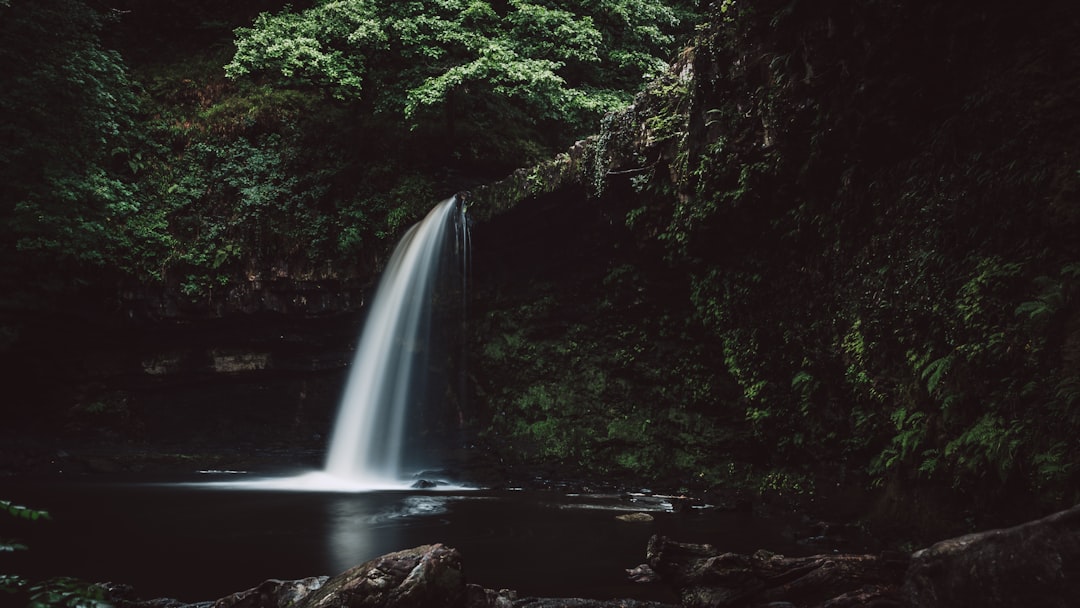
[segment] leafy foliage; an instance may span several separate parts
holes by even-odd
[[[38,3],[18,2],[3,9],[0,33],[0,140],[5,141],[0,153],[0,214],[5,222],[0,238],[8,256],[14,255],[13,249],[66,266],[102,266],[124,250],[119,227],[138,212],[140,202],[127,178],[130,173],[127,150],[136,110],[135,96],[123,62],[116,53],[103,49],[98,38],[104,22],[98,14],[76,0],[48,0]]]
[[[52,518],[47,511],[35,509],[15,504],[11,501],[7,500],[0,500],[0,511],[17,518],[33,521],[42,520],[48,520]]]
[[[18,575],[0,574],[0,593],[21,597],[26,607],[33,608],[66,607],[77,608],[108,608],[112,604],[106,601],[104,589],[77,579],[66,577],[56,577],[34,582]],[[16,504],[8,500],[0,500],[0,511],[16,518],[32,521],[46,521],[52,519],[47,511],[31,508]],[[27,550],[26,546],[17,542],[0,540],[0,553]]]
[[[229,76],[237,76],[254,71],[274,69],[287,79],[314,79],[335,87],[337,96],[342,97],[358,94],[362,89],[365,61],[365,49],[369,52],[385,47],[388,41],[382,29],[382,24],[373,13],[374,4],[369,1],[354,2],[334,1],[322,3],[305,14],[298,14],[287,9],[277,16],[264,13],[257,18],[252,28],[240,29],[236,55],[226,69]]]
[[[102,587],[73,578],[67,577],[55,577],[43,581],[26,585],[28,599],[27,608],[53,608],[57,607],[76,608],[110,608],[113,604],[105,599],[105,591]]]
[[[627,102],[646,77],[657,74],[669,58],[681,15],[664,3],[643,0],[555,3],[514,0],[503,4],[466,0],[446,0],[434,3],[337,0],[321,2],[306,11],[260,15],[252,27],[238,30],[237,52],[226,68],[228,75],[275,74],[283,85],[316,85],[338,98],[354,100],[384,116],[388,122],[400,121],[421,132],[444,131],[464,149],[490,147],[488,131],[516,140],[533,139],[556,149],[589,131],[601,114]]]
[[[432,4],[342,0],[317,2],[307,10],[264,13],[236,31],[235,52],[222,54],[224,39],[185,56],[164,53],[147,65],[142,24],[166,27],[143,14],[99,10],[80,0],[4,4],[0,107],[3,141],[0,195],[8,284],[43,285],[14,275],[57,263],[91,283],[119,279],[163,284],[201,302],[283,273],[301,277],[324,277],[354,259],[379,260],[389,240],[420,216],[461,169],[501,172],[585,132],[599,114],[625,101],[671,50],[674,32],[692,22],[692,11],[639,0],[572,4],[513,2],[506,5],[452,0]],[[207,32],[223,31],[219,21],[240,18],[244,7],[210,8],[169,2],[162,13]],[[124,62],[126,56],[142,60],[134,73]],[[124,49],[125,57],[105,47],[104,38]]]

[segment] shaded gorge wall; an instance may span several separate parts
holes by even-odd
[[[241,466],[259,452],[294,449],[296,457],[285,455],[273,459],[284,465],[321,464],[321,455],[362,321],[362,291],[341,291],[318,307],[250,311],[222,308],[211,314],[197,307],[180,310],[163,305],[159,291],[126,292],[122,302],[101,293],[83,293],[65,311],[50,310],[37,317],[23,316],[13,347],[5,351],[3,365],[12,378],[5,436],[8,441],[0,466],[14,470],[77,470],[86,466],[54,461],[57,452],[76,454],[88,449],[186,455],[231,468]],[[102,467],[110,469],[154,467],[154,461],[120,461]],[[281,301],[299,302],[300,295],[277,292]]]
[[[726,373],[711,366],[714,344],[701,339],[690,310],[687,277],[628,231],[625,217],[635,198],[631,189],[615,184],[600,198],[588,196],[584,187],[568,187],[555,193],[527,198],[512,209],[474,227],[475,266],[470,324],[471,344],[469,371],[480,444],[493,452],[494,461],[559,478],[583,475],[601,484],[660,484],[673,490],[705,489],[742,472],[734,462],[747,459],[746,445],[734,439],[741,424],[735,413],[716,406],[731,389]]]

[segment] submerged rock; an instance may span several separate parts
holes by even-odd
[[[654,517],[650,514],[641,512],[631,513],[618,515],[615,519],[619,521],[631,523],[642,523],[654,521]]]

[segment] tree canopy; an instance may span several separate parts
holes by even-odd
[[[672,56],[675,36],[687,13],[655,0],[616,0],[560,2],[449,0],[428,3],[367,0],[325,0],[306,10],[261,14],[250,28],[237,29],[236,54],[225,70],[230,76],[263,75],[285,85],[319,87],[335,98],[356,102],[388,120],[419,130],[440,130],[456,140],[473,138],[487,129],[537,140],[553,149],[594,130],[596,120],[606,112],[627,103],[647,78],[660,72]]]
[[[306,1],[296,10],[277,3],[246,1],[223,7],[211,2],[118,0],[107,8],[82,0],[0,1],[0,213],[6,285],[41,284],[39,268],[58,266],[94,281],[109,275],[182,284],[182,291],[197,297],[256,272],[268,259],[293,259],[293,266],[324,267],[340,258],[376,257],[382,242],[418,217],[440,189],[458,187],[435,182],[452,173],[467,173],[473,180],[499,176],[589,133],[599,115],[626,102],[673,53],[676,36],[694,23],[692,3],[628,0],[553,2],[443,0],[434,3],[351,0]]]

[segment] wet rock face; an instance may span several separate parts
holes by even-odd
[[[291,445],[322,448],[338,402],[364,316],[360,311],[313,317],[280,314],[236,315],[223,318],[122,322],[114,317],[92,316],[85,318],[60,317],[26,325],[16,348],[20,356],[3,360],[13,380],[8,392],[34,397],[35,407],[15,408],[0,433],[18,441],[34,438],[48,447],[69,449],[72,442],[108,442],[109,446],[135,442],[166,450],[169,445],[183,445],[196,449],[217,447]],[[33,466],[0,456],[0,470],[20,472]]]
[[[459,606],[463,603],[466,589],[460,552],[440,544],[422,546],[385,555],[353,568],[331,579],[319,589],[305,598],[298,608],[360,608],[364,607],[407,608],[434,608]]]
[[[1002,608],[1016,606],[1038,606],[1046,608],[1064,608],[1075,605],[1080,594],[1080,505],[1071,509],[1011,528],[986,531],[946,540],[914,553],[902,591],[905,605],[926,608],[978,606],[984,608]]]
[[[117,308],[130,318],[160,322],[220,318],[237,315],[279,314],[302,316],[337,314],[361,309],[376,273],[373,267],[349,277],[304,277],[286,276],[264,279],[250,276],[248,281],[233,283],[217,295],[201,297],[186,296],[178,285],[157,285],[131,284],[120,286],[115,296]]]

